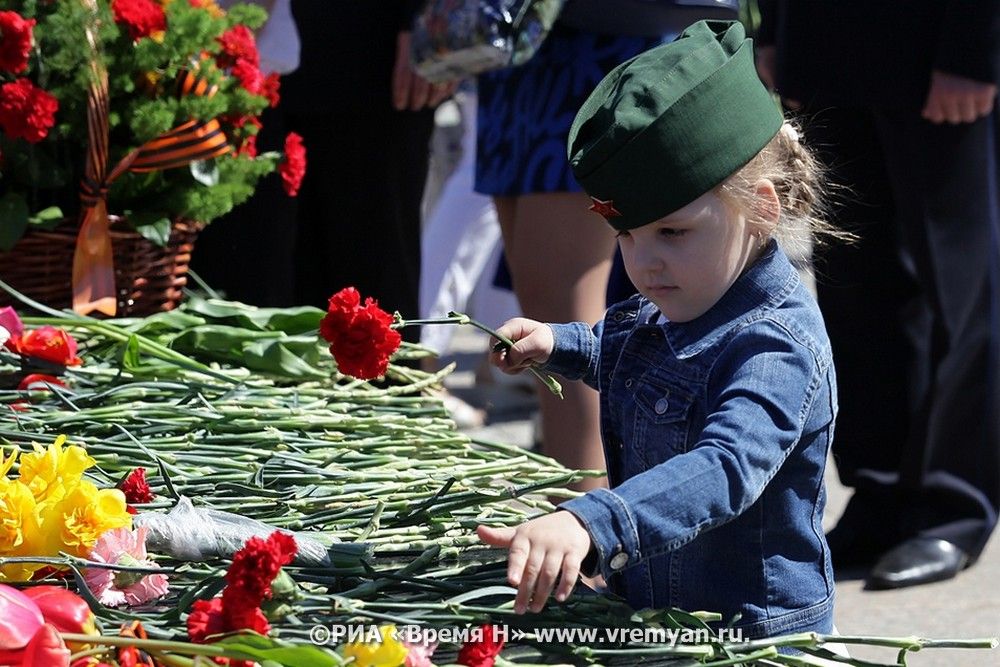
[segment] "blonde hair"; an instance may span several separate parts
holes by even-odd
[[[808,250],[812,245],[832,241],[851,242],[855,237],[851,233],[837,227],[828,220],[826,202],[827,193],[823,167],[809,149],[802,143],[799,127],[787,119],[773,139],[752,159],[717,188],[719,196],[744,212],[752,223],[763,224],[771,218],[756,190],[758,182],[766,179],[773,183],[781,208],[778,224],[771,233],[787,249]]]

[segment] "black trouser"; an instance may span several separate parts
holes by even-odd
[[[418,316],[418,292],[420,268],[420,207],[427,173],[429,142],[433,124],[433,111],[398,112],[375,105],[369,111],[288,116],[289,127],[302,135],[307,151],[308,167],[299,197],[295,282],[296,302],[325,308],[329,296],[344,287],[355,286],[364,297],[375,297],[383,309],[412,318]],[[405,339],[416,341],[420,331],[410,326],[402,331]]]
[[[824,111],[811,118],[806,133],[832,168],[834,181],[851,189],[838,191],[834,219],[860,234],[858,245],[832,247],[818,255],[819,299],[831,338],[838,377],[840,409],[833,446],[840,478],[871,504],[872,518],[882,530],[897,531],[898,541],[918,535],[945,538],[977,557],[994,527],[1000,502],[1000,414],[997,397],[997,146],[993,117],[959,126],[929,124],[916,113],[837,109]]]
[[[259,306],[284,307],[294,305],[293,288],[293,256],[295,241],[295,216],[297,199],[286,196],[277,172],[262,178],[251,198],[228,214],[211,223],[199,236],[192,258],[192,267],[209,286],[223,293],[228,298]],[[279,109],[268,109],[262,114],[262,128],[257,137],[258,152],[282,151],[286,133],[283,116]]]

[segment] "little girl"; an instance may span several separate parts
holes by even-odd
[[[593,208],[617,230],[627,272],[640,294],[612,307],[593,329],[584,323],[544,324],[518,317],[498,330],[517,343],[492,355],[492,362],[511,373],[531,365],[585,382],[600,391],[602,433],[610,485],[562,504],[557,511],[512,528],[478,528],[481,540],[509,549],[509,581],[518,588],[514,611],[540,611],[554,586],[558,601],[570,595],[580,573],[600,576],[635,608],[669,607],[720,612],[750,637],[832,629],[834,580],[821,523],[825,499],[823,476],[836,413],[835,382],[830,347],[819,310],[778,242],[796,228],[831,232],[809,216],[819,187],[815,164],[755,74],[751,45],[739,23],[699,22],[672,43],[645,52],[609,73],[584,104],[571,128],[569,152],[576,177],[593,200]]]

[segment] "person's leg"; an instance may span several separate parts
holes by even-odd
[[[908,585],[933,579],[910,574],[917,559],[936,559],[946,568],[932,573],[937,579],[953,575],[963,562],[962,555],[975,560],[996,524],[1000,498],[1000,406],[995,405],[996,335],[992,330],[996,289],[992,267],[997,261],[994,230],[997,223],[997,159],[993,117],[958,126],[930,124],[913,113],[879,114],[879,130],[886,152],[905,247],[922,290],[923,307],[932,317],[917,316],[910,320],[910,332],[927,373],[918,373],[909,441],[900,474],[900,485],[912,494],[903,528],[916,537],[885,556],[872,573],[877,585]],[[957,555],[945,541],[964,552]],[[927,549],[934,540],[939,546]]]
[[[504,236],[515,292],[526,317],[548,322],[583,321],[593,325],[603,316],[605,293],[614,243],[613,232],[603,221],[586,213],[591,200],[584,193],[548,193],[518,196],[512,223],[507,219],[507,231]],[[598,394],[582,383],[568,382],[563,385],[564,399],[559,399],[543,388],[539,391],[542,420],[543,453],[556,459],[568,467],[579,469],[605,469],[600,436]],[[606,480],[590,478],[579,484],[579,489],[606,485]]]
[[[837,376],[839,409],[832,454],[842,483],[855,489],[841,518],[827,537],[837,569],[872,565],[882,554],[901,540],[895,529],[898,523],[897,479],[908,419],[907,378],[912,352],[900,322],[902,310],[914,293],[915,284],[904,270],[899,257],[891,189],[872,113],[863,108],[829,108],[805,114],[805,135],[826,169],[831,186],[830,218],[839,227],[857,234],[856,243],[829,243],[816,249],[813,257],[818,299],[832,346]],[[878,419],[872,419],[872,405],[880,406]]]

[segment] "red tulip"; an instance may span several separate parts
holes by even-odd
[[[95,623],[95,617],[85,600],[76,594],[62,587],[49,585],[29,587],[23,593],[35,603],[41,612],[45,622],[53,626],[60,632],[95,636],[99,635]],[[86,650],[89,646],[71,644],[70,648],[74,651]]]
[[[25,332],[18,344],[18,351],[25,356],[35,357],[66,366],[80,365],[83,361],[76,356],[77,348],[77,343],[66,331],[47,325]]]
[[[55,627],[47,623],[38,630],[25,649],[21,663],[21,667],[69,667],[71,654]]]
[[[5,653],[25,648],[42,626],[44,621],[41,611],[35,602],[20,591],[4,584],[0,584],[0,664],[7,664]]]
[[[67,385],[61,380],[54,376],[45,374],[33,373],[27,375],[22,379],[17,388],[19,390],[25,390],[29,389],[45,391],[50,390],[46,383],[64,387]]]

